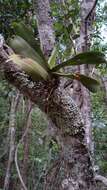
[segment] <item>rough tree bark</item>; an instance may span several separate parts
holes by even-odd
[[[33,0],[35,13],[36,13],[38,28],[39,34],[41,45],[41,47],[43,51],[45,56],[48,57],[50,54],[53,48],[55,43],[55,39],[53,30],[52,25],[52,20],[49,15],[50,15],[51,11],[50,7],[49,0],[41,1]]]
[[[77,52],[83,52],[89,50],[91,45],[91,38],[93,30],[93,27],[92,27],[94,19],[95,19],[95,8],[97,1],[95,0],[83,0],[81,3],[81,22],[80,33],[80,37],[77,41]],[[92,153],[93,151],[92,134],[92,129],[91,112],[91,105],[90,94],[88,90],[83,86],[80,84],[76,82],[74,84],[74,98],[81,111],[83,116],[86,129],[86,140],[89,148]],[[83,66],[78,66],[77,70],[83,74],[88,75],[90,75],[90,66],[88,65],[81,65]]]
[[[5,75],[8,81],[18,88],[23,94],[29,98],[39,106],[42,111],[44,111],[54,124],[55,128],[56,136],[60,149],[59,158],[53,165],[48,172],[46,178],[44,189],[47,190],[53,189],[54,190],[94,190],[98,189],[96,186],[94,178],[94,172],[93,174],[91,159],[85,139],[85,126],[84,126],[80,111],[72,99],[67,92],[63,88],[61,84],[61,80],[54,79],[50,81],[40,82],[34,82],[30,80],[26,74],[25,74],[11,62],[5,63],[8,58],[8,47],[1,43],[0,54],[0,59],[2,63],[4,70]],[[46,17],[46,21],[44,18],[46,13],[49,14],[49,7],[45,7],[49,0],[39,0],[34,2],[38,3],[36,4],[41,12],[37,12],[38,28],[39,28],[41,24],[40,20],[42,20],[43,27],[42,30],[45,31],[45,24],[47,30],[47,24],[51,29],[51,25],[49,21],[49,16]],[[46,57],[49,48],[49,53],[52,48],[51,44],[54,44],[54,39],[50,38],[50,33],[47,33],[43,46],[46,47]],[[51,42],[49,43],[47,48],[47,46],[47,42]],[[51,91],[51,96],[49,95]]]

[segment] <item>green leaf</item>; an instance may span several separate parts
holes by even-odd
[[[11,54],[13,55],[9,56],[9,60],[7,61],[12,61],[20,67],[20,69],[27,73],[30,77],[31,76],[34,81],[43,79],[45,80],[49,79],[49,75],[47,71],[37,62],[34,60],[30,58],[25,57],[27,58],[25,58],[21,56],[16,54]]]
[[[14,29],[16,35],[20,36],[22,38],[26,41],[27,41],[29,45],[33,48],[34,48],[34,49],[40,56],[40,58],[41,56],[43,60],[46,61],[42,51],[41,50],[40,46],[35,39],[33,31],[31,27],[30,26],[26,26],[23,22],[18,23],[14,22],[12,25]]]
[[[25,57],[28,57],[35,60],[36,61],[40,64],[46,69],[48,69],[45,65],[43,60],[38,54],[25,40],[19,36],[14,36],[14,38],[10,40],[9,44],[12,49],[13,49],[16,54],[19,54]]]
[[[86,77],[88,76],[78,74],[78,75],[75,76],[75,79],[79,81],[90,91],[94,93],[95,91],[96,93],[99,88],[99,82],[96,80],[90,77]],[[79,79],[78,77],[79,75]]]
[[[75,56],[71,58],[66,61],[63,62],[52,69],[53,72],[54,70],[54,72],[59,70],[61,68],[68,66],[72,66],[86,64],[96,64],[98,65],[102,63],[107,63],[106,58],[105,60],[105,55],[103,53],[99,52],[83,52],[85,53],[80,53]]]
[[[49,68],[51,69],[55,66],[57,53],[57,48],[55,46],[50,57],[48,61]]]
[[[59,76],[65,77],[68,78],[77,80],[81,82],[88,90],[92,92],[96,92],[97,91],[99,86],[99,82],[96,80],[92,78],[86,76],[78,73],[72,74],[61,73],[53,72],[54,75]]]

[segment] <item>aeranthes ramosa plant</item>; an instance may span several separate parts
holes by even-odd
[[[35,81],[40,80],[48,80],[54,77],[64,77],[80,81],[83,85],[91,91],[95,93],[99,85],[98,81],[92,78],[86,76],[79,73],[66,73],[62,72],[62,68],[64,68],[67,66],[72,66],[86,64],[90,64],[97,65],[101,64],[106,63],[105,56],[103,53],[99,52],[88,52],[80,53],[74,56],[58,65],[56,65],[56,57],[57,51],[56,46],[54,49],[48,61],[45,58],[42,51],[41,50],[39,45],[35,39],[34,36],[32,29],[22,23],[15,23],[13,24],[14,30],[16,35],[10,40],[9,44],[14,51],[15,53],[10,56],[9,55],[9,60],[11,60],[16,64],[27,74]]]

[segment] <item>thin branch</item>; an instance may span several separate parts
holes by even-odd
[[[17,162],[18,158],[17,160],[18,149],[20,145],[21,141],[22,140],[20,140],[16,148],[15,155],[15,162],[18,175],[21,183],[24,189],[25,190],[27,190],[27,187],[26,187],[22,178],[18,164],[18,160]],[[27,130],[26,128],[24,135],[24,137],[26,133],[27,135]]]
[[[16,128],[12,127],[10,129],[10,145],[9,156],[8,163],[6,171],[6,174],[4,182],[4,188],[2,189],[7,190],[9,189],[10,178],[11,174],[11,169],[12,163],[14,159],[14,155],[15,143],[14,141],[15,137],[15,129]]]
[[[22,136],[22,137],[19,142],[16,148],[15,155],[15,163],[18,175],[23,188],[25,189],[23,190],[27,190],[27,188],[24,182],[19,168],[18,161],[18,151],[20,144],[22,144],[23,141],[28,132],[29,128],[29,126],[28,124],[23,135]],[[28,121],[31,115],[32,107],[32,103],[28,111],[27,116],[27,121]]]
[[[95,175],[95,180],[98,181],[102,182],[106,187],[107,185],[107,178],[103,176],[99,175]]]
[[[87,35],[88,37],[87,32],[87,25],[89,17],[91,16],[97,4],[98,0],[95,0],[95,1],[91,9],[87,15],[84,20],[85,20],[85,45],[87,51]]]
[[[98,0],[95,0],[95,1],[92,8],[91,9],[85,18],[85,21],[87,21],[93,12],[98,2]]]
[[[17,111],[19,103],[19,99],[20,95],[18,91],[16,98],[12,93],[11,107],[10,112],[9,128],[9,132],[10,140],[9,145],[10,145],[8,162],[7,166],[5,179],[4,182],[4,190],[8,190],[9,188],[10,179],[11,173],[11,169],[14,158],[15,148],[15,133],[16,129],[15,131],[16,119],[16,115],[15,115]]]

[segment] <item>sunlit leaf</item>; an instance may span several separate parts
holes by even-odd
[[[31,27],[30,26],[26,26],[23,22],[18,23],[14,22],[12,25],[14,29],[16,35],[20,36],[21,37],[26,41],[27,41],[29,45],[33,48],[34,48],[34,49],[43,59],[45,62],[45,58],[42,51],[41,50],[40,46],[35,39],[33,31]]]
[[[57,53],[57,48],[55,46],[50,57],[48,61],[49,68],[51,69],[55,66]]]
[[[13,55],[9,56],[9,60],[8,61],[12,60],[10,61],[12,61],[20,67],[20,69],[21,69],[25,72],[30,76],[31,76],[34,81],[37,80],[43,79],[45,80],[49,79],[49,75],[47,71],[38,63],[34,60],[30,58],[25,57],[27,58],[25,58],[21,56],[16,54],[11,54]]]
[[[38,54],[25,40],[19,36],[14,36],[14,38],[10,40],[10,43],[9,44],[12,49],[13,49],[16,54],[19,54],[25,57],[28,57],[35,60],[36,61],[40,64],[46,69],[47,67],[45,65],[43,60]]]
[[[55,72],[53,74],[57,76],[60,76],[65,77],[71,79],[77,80],[81,82],[88,90],[92,92],[96,92],[98,90],[99,86],[99,82],[96,80],[92,78],[86,76],[78,73],[74,74],[59,73]]]
[[[80,53],[75,56],[71,58],[66,61],[63,62],[52,69],[52,71],[57,71],[61,68],[68,66],[87,64],[94,64],[98,65],[102,63],[107,63],[106,58],[105,60],[105,55],[103,53],[99,52],[83,52],[85,53]]]

